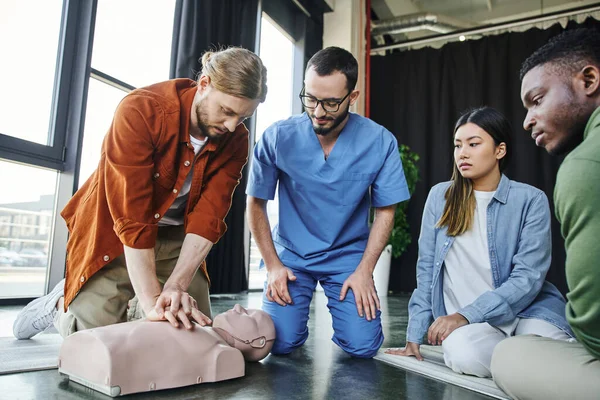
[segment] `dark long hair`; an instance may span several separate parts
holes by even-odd
[[[471,228],[473,222],[476,204],[471,180],[462,176],[455,162],[453,162],[452,182],[445,194],[446,201],[443,213],[437,225],[438,227],[447,226],[449,236],[459,236]],[[460,127],[468,123],[473,123],[489,134],[497,146],[505,142],[506,150],[504,157],[500,159],[499,164],[500,172],[504,171],[510,159],[512,149],[511,143],[512,126],[503,114],[491,107],[481,107],[464,112],[455,124],[454,135]]]

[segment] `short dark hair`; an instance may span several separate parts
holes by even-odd
[[[600,30],[589,28],[579,28],[565,31],[558,35],[553,37],[544,45],[538,49],[525,60],[521,66],[520,75],[520,80],[532,69],[536,67],[547,63],[551,63],[564,73],[573,72],[583,67],[585,63],[591,63],[600,67]]]
[[[309,60],[306,69],[306,73],[310,68],[314,68],[316,72],[319,76],[326,76],[338,71],[344,74],[347,80],[347,85],[348,90],[354,90],[358,77],[358,62],[352,54],[346,50],[341,48],[332,46],[321,50],[314,54]]]

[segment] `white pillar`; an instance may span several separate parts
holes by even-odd
[[[365,0],[326,0],[334,11],[324,14],[324,22],[323,47],[335,46],[343,48],[349,51],[354,55],[358,62],[359,68],[359,73],[356,88],[361,92],[358,100],[352,108],[352,111],[364,116],[365,104],[365,95],[364,91],[365,83],[365,29],[366,23]]]

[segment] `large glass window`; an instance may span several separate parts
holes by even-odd
[[[79,187],[86,181],[96,168],[100,157],[102,142],[110,126],[116,107],[130,89],[122,87],[120,82],[133,87],[140,87],[168,80],[175,4],[175,0],[130,0],[126,1],[108,0],[99,0],[97,9],[94,42],[92,57],[92,68],[105,75],[102,82],[92,75],[89,86],[84,135],[79,178]]]
[[[84,132],[84,138],[81,159],[79,179],[79,188],[85,182],[96,168],[100,159],[101,149],[103,139],[109,128],[116,108],[121,100],[127,94],[122,90],[118,89],[94,79],[90,79],[87,104],[87,113]]]
[[[1,0],[0,5],[0,49],[4,62],[0,63],[0,157],[0,244],[0,298],[36,297],[46,293],[49,277],[53,284],[63,274],[66,231],[55,214],[66,202],[73,186],[74,168],[78,169],[79,184],[86,180],[96,167],[100,156],[102,140],[110,126],[115,109],[120,101],[132,87],[139,87],[168,79],[175,0],[99,0],[95,2],[52,0]],[[93,73],[88,86],[81,73],[89,68],[88,54],[91,47]],[[81,128],[82,107],[86,107],[83,144],[76,137]],[[82,149],[80,165],[73,167],[72,162],[80,145]],[[93,45],[91,27],[95,26]]]
[[[44,294],[52,232],[57,176],[57,172],[0,160],[0,185],[3,189],[0,193],[0,298],[36,297]]]
[[[169,74],[175,0],[99,0],[97,9],[92,62],[93,68],[136,87],[144,86],[168,79]]]
[[[34,1],[12,0],[1,0],[0,5],[0,53],[2,57],[0,64],[0,86],[2,90],[0,97],[0,133],[44,145],[52,145],[52,138],[49,132],[53,93],[63,0],[38,0]]]
[[[292,112],[294,43],[290,36],[264,13],[261,22],[260,47],[259,54],[268,71],[268,94],[265,102],[260,105],[257,110],[256,135],[258,141],[266,128],[275,122],[290,117]],[[252,237],[250,252],[250,264],[249,289],[257,289],[262,288],[266,274],[266,269],[259,270],[260,253]],[[269,201],[267,205],[267,212],[272,229],[278,223],[279,215],[277,192],[274,201]]]

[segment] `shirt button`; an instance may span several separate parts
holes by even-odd
[[[173,189],[173,193],[176,193],[174,194],[178,193],[178,190],[177,189]]]
[[[444,244],[444,246],[447,246],[448,245],[448,241],[447,240]]]
[[[184,163],[185,166],[188,167],[189,167],[191,163],[189,163],[191,162],[186,160]]]
[[[436,266],[439,266],[440,263],[438,262],[437,261]]]
[[[160,218],[160,214],[158,213],[157,213],[154,215],[155,219],[156,219]]]
[[[85,277],[83,276],[81,276],[80,281],[81,282],[83,283],[85,281]]]
[[[161,175],[159,173],[155,173],[153,176],[155,177],[153,178],[157,178]]]
[[[104,261],[109,261],[110,257],[108,255],[104,255],[103,258]]]

